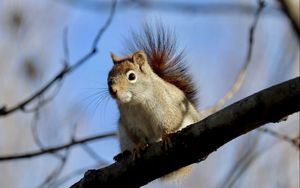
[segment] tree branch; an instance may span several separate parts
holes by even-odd
[[[300,104],[298,100],[300,95],[300,76],[293,79],[261,91],[235,103],[212,115],[199,122],[192,125],[176,133],[169,135],[172,146],[165,151],[161,142],[151,144],[145,150],[138,159],[134,160],[132,155],[128,151],[118,155],[120,160],[115,163],[101,169],[88,171],[82,179],[71,187],[73,188],[114,187],[139,187],[146,184],[151,181],[182,167],[190,164],[199,162],[203,160],[211,153],[229,141],[262,125],[271,122],[276,122],[286,116],[300,110]]]
[[[42,155],[49,154],[65,149],[72,147],[76,145],[82,144],[93,141],[109,137],[113,137],[116,136],[116,133],[112,132],[112,133],[103,134],[94,136],[79,140],[73,140],[70,142],[66,144],[60,146],[43,149],[39,151],[33,152],[29,152],[24,154],[14,155],[4,156],[0,156],[0,162],[5,161],[11,160],[24,159],[38,156]]]

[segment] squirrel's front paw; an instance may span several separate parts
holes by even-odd
[[[170,138],[168,134],[166,133],[165,132],[162,136],[162,146],[164,150],[167,150],[172,147],[172,143]]]
[[[133,157],[134,160],[140,158],[141,156],[141,155],[149,145],[146,143],[141,142],[137,144],[135,148],[134,148],[132,153]]]
[[[132,154],[131,153],[129,150],[126,150],[120,153],[113,157],[115,158],[112,158],[116,161],[119,161],[128,157]]]

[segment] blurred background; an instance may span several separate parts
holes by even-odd
[[[299,39],[290,24],[289,20],[281,9],[278,0],[265,0],[266,6],[258,16],[255,28],[253,45],[249,44],[249,33],[257,17],[258,2],[254,0],[195,0],[191,1],[177,0],[162,1],[140,0],[119,0],[111,21],[97,45],[98,52],[73,71],[65,75],[64,79],[56,81],[49,89],[26,106],[25,110],[19,110],[4,116],[0,116],[0,188],[68,187],[79,180],[87,169],[103,167],[114,162],[112,157],[119,153],[118,139],[114,136],[98,139],[69,147],[54,153],[45,153],[38,156],[12,160],[1,160],[1,157],[25,154],[67,144],[79,140],[116,131],[118,116],[117,106],[106,91],[106,80],[108,72],[112,66],[110,51],[122,57],[126,48],[126,39],[130,40],[131,32],[140,30],[144,22],[161,22],[175,31],[178,47],[185,50],[186,60],[199,91],[200,111],[207,109],[217,103],[232,87],[246,62],[249,47],[252,47],[251,59],[245,73],[245,78],[240,88],[230,100],[226,101],[225,106],[272,85],[299,76]],[[90,51],[97,32],[106,23],[112,9],[112,1],[89,0],[0,0],[0,107],[13,107],[33,95],[63,69],[67,62],[71,66]],[[190,176],[179,185],[166,184],[156,180],[143,187],[150,188],[160,187],[219,188],[240,187],[295,188],[299,187],[299,148],[291,142],[299,137],[299,113],[290,116],[285,122],[265,125],[268,131],[255,130],[232,141],[213,153],[203,162],[196,164]],[[300,0],[291,0],[298,5]]]

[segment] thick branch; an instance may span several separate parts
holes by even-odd
[[[271,122],[277,122],[284,117],[300,110],[300,104],[298,100],[300,95],[300,77],[293,79],[259,92],[233,104],[195,124],[188,127],[177,133],[171,134],[170,138],[172,145],[167,151],[163,149],[161,142],[150,144],[148,148],[142,153],[140,158],[133,160],[132,154],[125,153],[118,155],[122,158],[117,162],[99,170],[93,170],[89,171],[85,174],[84,178],[72,186],[72,188],[115,187],[139,187],[146,184],[151,181],[184,166],[204,160],[208,155],[229,141],[262,125]]]

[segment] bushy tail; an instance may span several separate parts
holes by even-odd
[[[156,74],[164,80],[174,85],[184,92],[188,100],[196,107],[197,105],[197,90],[193,82],[190,74],[188,74],[187,64],[184,60],[184,55],[183,51],[178,50],[176,43],[176,37],[174,32],[172,32],[167,28],[161,24],[145,24],[143,30],[139,32],[133,32],[131,41],[127,41],[126,47],[128,45],[128,52],[133,53],[139,50],[143,50],[147,55],[148,61],[151,67]]]

